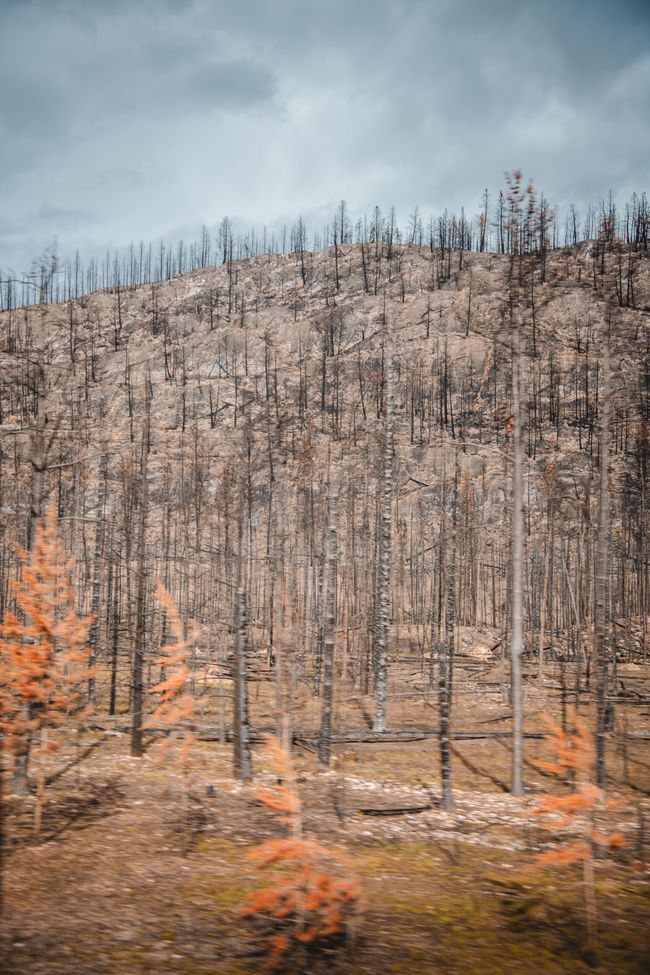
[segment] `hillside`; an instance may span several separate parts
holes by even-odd
[[[650,407],[650,257],[614,239],[522,256],[380,244],[341,245],[318,254],[270,255],[196,271],[153,285],[105,290],[64,304],[24,307],[0,314],[0,611],[13,610],[18,545],[29,548],[37,520],[54,503],[80,612],[95,616],[88,638],[97,670],[88,691],[95,710],[82,735],[50,760],[42,843],[29,832],[33,797],[11,799],[7,820],[9,897],[6,955],[8,972],[82,972],[211,971],[248,972],[234,912],[251,879],[242,868],[244,847],[269,829],[247,789],[232,784],[232,737],[242,733],[238,680],[245,664],[255,776],[260,775],[260,735],[276,729],[295,742],[308,828],[353,850],[368,896],[365,934],[348,971],[467,971],[468,958],[487,971],[526,970],[587,972],[590,958],[575,944],[581,909],[574,881],[521,880],[519,872],[548,840],[531,821],[532,799],[508,797],[513,697],[510,688],[513,444],[517,423],[513,397],[513,345],[520,344],[524,525],[523,566],[525,783],[534,794],[550,787],[537,766],[544,711],[566,719],[574,704],[606,738],[606,783],[625,793],[626,808],[618,817],[627,844],[604,888],[603,956],[610,971],[642,971],[649,730],[647,487]],[[170,592],[186,631],[196,752],[186,794],[178,774],[149,764],[165,728],[142,729],[160,673],[159,650],[169,638],[169,619],[154,591],[159,581]],[[609,445],[609,528],[603,639],[598,634],[600,450]],[[397,819],[363,819],[376,806],[398,808]],[[74,943],[78,925],[97,934],[87,946]],[[385,693],[385,733],[377,731],[377,701]],[[444,775],[456,805],[445,809]],[[503,941],[512,954],[499,968]]]
[[[299,258],[271,256],[194,273],[158,285],[94,294],[78,302],[18,310],[2,315],[2,496],[3,566],[12,564],[12,542],[26,540],[34,450],[46,482],[31,499],[41,511],[48,495],[56,498],[67,545],[77,558],[80,593],[91,578],[95,520],[102,511],[102,551],[109,541],[118,558],[128,557],[128,525],[138,504],[136,476],[147,426],[147,560],[153,572],[163,574],[183,613],[199,622],[205,647],[219,643],[214,621],[228,622],[235,563],[252,557],[265,578],[269,565],[299,605],[311,583],[308,570],[321,555],[328,483],[334,470],[342,492],[339,565],[342,592],[349,591],[348,579],[371,579],[376,503],[382,465],[384,313],[394,341],[395,469],[392,622],[422,625],[430,619],[432,572],[444,501],[451,512],[449,483],[457,487],[458,616],[466,625],[504,627],[508,545],[512,408],[509,328],[518,321],[523,343],[528,615],[531,625],[540,618],[539,590],[548,548],[544,533],[551,520],[564,536],[553,541],[556,576],[566,558],[584,620],[589,618],[588,552],[592,543],[596,493],[600,376],[605,334],[609,334],[612,381],[613,614],[641,626],[647,604],[644,489],[647,440],[650,281],[647,254],[630,255],[635,308],[615,302],[620,253],[598,254],[597,244],[549,254],[543,283],[534,257],[522,284],[510,285],[510,256],[398,248],[345,246],[323,254],[305,257],[304,286]],[[254,623],[269,625],[268,577],[256,582],[251,609]],[[359,624],[366,616],[365,585],[354,585],[346,612]],[[559,605],[550,614],[559,639],[565,638],[570,622]],[[107,577],[103,550],[102,596]]]

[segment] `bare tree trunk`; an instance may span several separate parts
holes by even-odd
[[[112,614],[110,683],[109,696],[109,715],[114,715],[116,710],[117,688],[117,677],[119,642],[119,618],[120,596],[120,566],[119,561],[116,561],[113,572]]]
[[[552,502],[549,498],[548,506],[546,554],[545,552],[542,590],[539,617],[538,662],[538,676],[542,677],[545,661],[545,648],[546,626],[548,609],[549,579],[553,556],[554,542],[554,527]],[[551,629],[554,624],[551,617]]]
[[[454,490],[451,536],[446,560],[445,629],[445,639],[440,644],[438,680],[439,710],[439,747],[441,771],[441,808],[448,810],[453,809],[453,800],[451,778],[451,755],[449,731],[452,696],[452,667],[453,659],[456,593],[455,588],[456,549],[456,499]],[[444,547],[444,536],[441,541],[441,549]],[[445,511],[442,516],[444,526]],[[443,487],[443,505],[445,491]]]
[[[138,490],[139,522],[138,523],[136,613],[132,668],[131,741],[131,757],[141,757],[144,753],[142,738],[142,725],[144,694],[143,677],[146,640],[145,625],[147,579],[146,544],[146,530],[148,495],[147,475],[148,470],[149,428],[149,404],[147,399],[145,423],[143,427]]]
[[[331,486],[328,534],[327,571],[327,586],[325,612],[322,667],[323,677],[321,718],[319,745],[319,762],[324,766],[329,766],[331,749],[331,722],[333,687],[333,669],[336,623],[336,593],[338,550],[338,483],[334,482]]]
[[[235,616],[234,667],[234,727],[233,731],[234,753],[234,772],[236,777],[244,782],[251,781],[252,771],[248,709],[248,695],[246,657],[247,608],[245,591],[239,589],[236,594]]]
[[[520,394],[521,370],[521,360],[519,326],[517,322],[512,322],[512,387],[513,409],[513,449],[511,561],[512,585],[511,606],[512,622],[510,642],[511,670],[511,691],[513,716],[512,769],[512,795],[519,796],[523,794],[523,700],[522,677],[523,630],[523,451]]]
[[[44,511],[45,487],[45,478],[47,470],[48,456],[54,434],[50,437],[49,444],[46,440],[46,429],[47,419],[45,397],[45,375],[44,352],[42,345],[45,338],[41,335],[38,353],[36,377],[36,425],[31,434],[29,445],[29,459],[31,467],[30,517],[28,527],[27,550],[31,550],[37,522],[43,517]]]
[[[376,666],[374,731],[383,732],[386,728],[386,692],[389,650],[390,594],[390,576],[392,549],[393,449],[394,432],[393,425],[393,346],[392,325],[392,317],[390,322],[386,320],[384,424],[384,444],[380,539],[379,554],[378,609]]]
[[[30,502],[30,513],[26,547],[29,552],[34,540],[37,523],[43,518],[46,492],[46,477],[49,453],[56,431],[56,426],[48,441],[46,437],[46,427],[47,421],[46,404],[44,338],[44,318],[46,307],[43,303],[40,310],[41,318],[36,377],[36,424],[31,434],[29,444],[29,460],[31,467]],[[28,780],[28,771],[30,752],[30,736],[26,735],[19,740],[15,751],[12,790],[16,795],[27,795],[29,791]],[[24,720],[29,724],[33,713],[31,704],[26,702],[22,706]]]
[[[324,610],[325,588],[326,558],[323,552],[318,556],[320,564],[317,569],[317,575],[315,591],[316,607],[316,642],[314,668],[313,690],[312,691],[314,698],[318,698],[321,692],[324,627]]]
[[[609,546],[610,526],[609,503],[609,453],[610,373],[608,339],[606,339],[603,355],[603,366],[600,397],[600,487],[595,575],[595,617],[594,636],[596,691],[596,781],[600,789],[605,790],[605,761],[606,701],[608,670],[607,647],[607,593],[609,573]]]
[[[91,671],[88,683],[88,699],[89,705],[94,706],[96,702],[96,682],[94,672],[97,657],[99,630],[99,622],[101,587],[101,560],[104,538],[104,523],[106,507],[107,479],[107,472],[106,467],[107,459],[104,453],[100,466],[101,488],[95,531],[91,612],[93,619],[90,628],[88,642],[91,652],[88,663]]]

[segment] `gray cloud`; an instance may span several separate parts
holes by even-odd
[[[643,121],[650,98],[650,9],[644,1],[527,0],[264,0],[140,0],[1,0],[4,57],[0,63],[0,214],[0,266],[22,267],[57,235],[61,250],[114,246],[217,220],[227,213],[260,226],[302,213],[318,220],[344,196],[353,210],[394,204],[404,213],[418,202],[423,209],[476,208],[484,185],[498,189],[505,169],[522,166],[554,202],[583,204],[613,189],[623,195],[645,187],[650,136]]]

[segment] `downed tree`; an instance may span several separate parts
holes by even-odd
[[[357,811],[362,815],[380,817],[384,817],[402,815],[415,814],[428,811],[434,808],[434,804],[431,803],[421,806],[390,807],[380,808],[361,808]]]
[[[333,733],[330,738],[333,744],[376,744],[404,743],[438,739],[439,734],[437,730],[418,729],[399,731],[376,732],[364,729]],[[451,732],[449,738],[458,741],[509,739],[513,736],[510,731],[470,731],[466,732]],[[197,740],[206,741],[232,741],[232,729],[227,729],[223,737],[216,725],[192,726],[192,732]],[[310,743],[318,741],[319,733],[295,731],[292,736],[293,744],[309,749]],[[129,727],[125,725],[109,728],[97,722],[88,726],[93,730],[109,733],[120,734],[128,731]],[[618,737],[640,740],[650,740],[650,732],[640,731],[629,731],[625,733],[618,733]],[[251,743],[263,743],[273,729],[263,729],[250,732]],[[148,728],[146,734],[156,737],[169,733],[167,728]],[[530,740],[540,740],[544,738],[544,734],[540,732],[525,732],[524,738]]]

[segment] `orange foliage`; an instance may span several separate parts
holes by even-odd
[[[32,550],[28,553],[19,549],[20,574],[13,587],[19,615],[7,611],[0,627],[0,683],[2,690],[0,721],[6,747],[15,750],[35,738],[50,750],[58,745],[51,734],[70,717],[82,718],[87,712],[82,688],[92,674],[88,666],[90,651],[85,645],[92,617],[79,618],[75,611],[75,600],[63,550],[58,538],[55,508],[51,506],[47,516],[37,522]]]
[[[548,750],[555,754],[555,759],[551,761],[540,761],[536,763],[540,768],[559,774],[566,771],[571,771],[583,777],[591,772],[595,754],[593,738],[584,721],[575,714],[572,717],[575,726],[574,730],[567,732],[546,714],[543,719],[548,729],[545,739]]]
[[[268,737],[266,751],[279,782],[275,789],[258,789],[257,798],[289,830],[287,836],[266,841],[251,849],[247,855],[261,870],[272,868],[274,872],[269,884],[250,895],[240,909],[242,915],[272,919],[274,925],[285,921],[285,929],[273,935],[266,941],[267,965],[276,969],[294,944],[310,945],[320,939],[344,933],[359,903],[360,885],[345,854],[302,834],[302,814],[295,773],[290,757],[275,738]]]
[[[574,837],[562,846],[537,854],[538,865],[560,867],[582,863],[582,871],[587,937],[594,959],[597,945],[597,911],[595,873],[596,850],[615,850],[625,845],[620,833],[604,833],[596,827],[596,815],[600,810],[621,808],[621,802],[617,800],[605,800],[602,791],[592,784],[595,753],[594,739],[583,720],[573,713],[574,730],[567,731],[546,716],[545,721],[549,730],[545,740],[554,757],[550,760],[537,762],[538,767],[558,775],[569,773],[574,781],[574,792],[561,796],[544,795],[535,812],[545,818],[544,827],[551,829],[569,829]]]
[[[543,824],[545,828],[553,830],[568,828],[580,834],[581,840],[558,850],[548,851],[539,855],[538,861],[543,864],[565,865],[592,858],[596,847],[614,849],[625,845],[620,833],[604,834],[595,827],[594,820],[597,810],[621,808],[620,800],[604,800],[601,790],[591,783],[595,751],[593,737],[583,720],[573,715],[574,729],[568,732],[546,716],[544,720],[549,730],[545,738],[548,748],[554,755],[554,759],[535,763],[539,768],[556,774],[569,773],[574,777],[575,785],[573,793],[561,796],[546,795],[542,798],[537,806],[536,813],[546,818]]]
[[[165,757],[177,734],[179,722],[191,719],[193,712],[193,699],[187,688],[187,683],[189,672],[186,664],[187,656],[187,643],[176,607],[172,598],[160,583],[157,588],[157,597],[164,607],[173,637],[173,642],[163,647],[161,651],[162,656],[153,662],[163,668],[164,679],[148,691],[160,695],[158,706],[147,721],[143,724],[143,728],[162,725],[172,729],[170,736],[166,741],[162,749],[161,760]],[[193,737],[189,731],[183,735],[181,747],[176,759],[176,764],[185,767],[188,762],[188,756]]]

